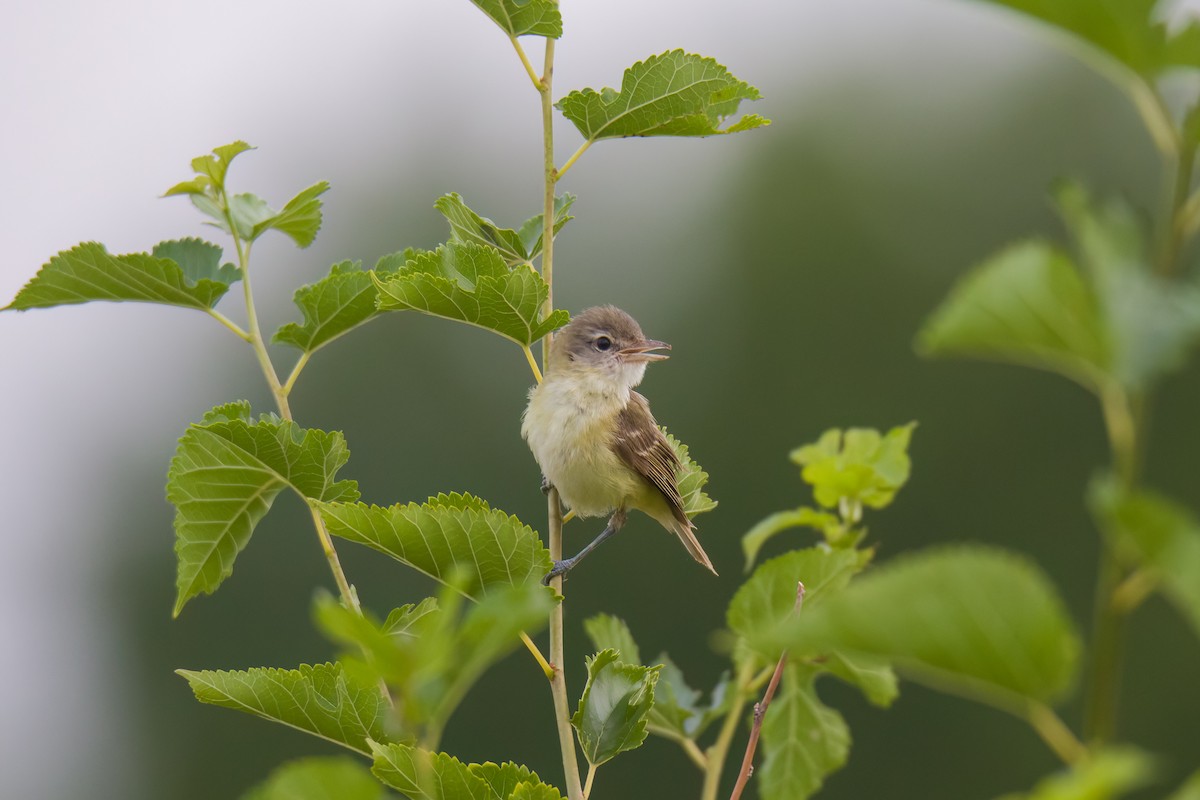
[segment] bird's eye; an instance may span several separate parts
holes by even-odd
[[[612,346],[612,342],[610,338],[606,336],[599,336],[594,341],[595,348],[599,351],[608,351]]]

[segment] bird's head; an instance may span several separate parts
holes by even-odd
[[[569,374],[583,370],[591,374],[602,375],[628,388],[636,387],[643,378],[646,366],[650,362],[668,359],[668,355],[654,351],[670,349],[670,345],[660,341],[646,339],[638,323],[627,313],[613,306],[598,306],[586,309],[572,318],[569,324],[555,334],[552,348],[551,369]]]

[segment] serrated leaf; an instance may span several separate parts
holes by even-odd
[[[1086,285],[1071,260],[1059,250],[1043,242],[1032,241],[1010,247],[990,259],[964,277],[938,309],[926,321],[918,336],[918,347],[924,355],[981,358],[1055,371],[1093,390],[1104,383],[1112,361],[1111,347],[1103,327],[1095,293]]]
[[[292,761],[275,770],[265,782],[242,796],[242,800],[384,800],[386,795],[383,787],[361,763],[346,757],[312,757]]]
[[[1160,580],[1165,595],[1191,623],[1200,636],[1200,520],[1187,508],[1149,490],[1125,491],[1112,478],[1093,481],[1089,494],[1089,504],[1113,546],[1123,553],[1132,566],[1146,569]]]
[[[592,89],[575,90],[554,104],[588,141],[617,137],[666,135],[703,136],[736,132],[766,125],[770,122],[752,113],[730,127],[720,128],[727,118],[736,114],[741,100],[759,100],[758,90],[735,77],[714,59],[675,50],[647,58],[625,70],[620,91],[606,88],[598,92]]]
[[[341,434],[305,429],[271,414],[252,420],[248,402],[221,405],[209,413],[200,424],[193,424],[180,440],[168,473],[167,498],[176,508],[177,598],[173,614],[177,615],[188,600],[200,593],[212,593],[232,572],[235,557],[246,546],[257,523],[266,514],[279,492],[289,487],[308,500],[355,500],[359,496],[355,481],[335,481],[336,472],[348,461],[349,453]]]
[[[1021,714],[1031,701],[1047,702],[1061,695],[1074,681],[1080,645],[1075,629],[1053,585],[1033,563],[1005,551],[979,546],[940,547],[897,558],[852,582],[847,588],[810,607],[806,599],[803,613],[786,620],[774,631],[751,629],[754,644],[767,653],[787,646],[794,655],[814,655],[833,651],[888,660],[901,674],[932,687],[976,699]]]
[[[535,271],[524,265],[511,270],[495,248],[464,242],[452,241],[432,252],[417,253],[397,274],[378,281],[379,296],[378,307],[381,311],[413,310],[477,326],[496,333],[525,348],[569,321],[569,315],[561,308],[542,320],[541,311],[549,292],[547,284]]]
[[[813,487],[815,500],[825,508],[835,508],[844,500],[877,509],[886,508],[909,478],[911,465],[907,450],[916,422],[893,428],[884,436],[874,429],[852,428],[844,430],[832,429],[825,432],[816,443],[799,447],[791,453],[791,460],[802,467],[801,478]]]
[[[676,471],[676,483],[681,496],[683,509],[689,518],[715,509],[718,503],[710,498],[703,490],[710,476],[690,457],[689,448],[672,435],[663,426],[662,430],[680,462],[680,466]]]
[[[274,334],[273,341],[293,346],[307,353],[312,353],[337,338],[374,318],[378,314],[376,306],[378,295],[372,273],[361,270],[361,261],[344,261],[332,266],[329,274],[317,282],[303,286],[295,292],[294,301],[303,314],[303,323],[286,323]]]
[[[199,309],[207,311],[214,307],[240,274],[231,266],[219,267],[220,248],[199,240],[190,239],[159,244],[154,255],[141,253],[112,256],[100,243],[85,243],[57,254],[24,286],[6,309],[21,310],[95,301],[151,302]],[[173,257],[182,258],[187,263],[180,265]]]
[[[661,668],[621,663],[616,650],[606,649],[587,659],[588,679],[577,710],[570,720],[577,732],[580,745],[589,763],[595,766],[605,763],[620,753],[637,748],[644,742],[647,734],[647,716],[654,703],[654,689]]]
[[[1002,800],[1111,800],[1148,783],[1153,774],[1153,762],[1146,754],[1135,749],[1110,747],[1093,753],[1070,768],[1040,782],[1031,793],[1006,795]]]
[[[803,800],[814,794],[822,785],[826,776],[844,766],[848,757],[850,741],[849,729],[839,713],[823,704],[817,696],[814,684],[817,671],[808,666],[789,665],[778,695],[768,708],[762,723],[763,764],[755,775],[763,800]]]
[[[557,3],[552,0],[473,0],[471,1],[499,26],[510,37],[532,35],[556,39],[563,34],[561,15]]]
[[[1080,184],[1068,183],[1060,186],[1055,199],[1073,234],[1097,299],[1107,337],[1111,345],[1110,372],[1128,390],[1142,390],[1151,379],[1182,366],[1188,353],[1200,339],[1200,287],[1156,276],[1150,265],[1143,222],[1125,201],[1114,198],[1102,204],[1094,202]]]
[[[599,614],[586,619],[583,624],[585,632],[597,651],[608,649],[616,650],[621,660],[630,664],[642,664],[639,649],[625,620],[608,614]]]
[[[835,595],[846,588],[853,576],[864,568],[873,552],[842,548],[834,549],[819,545],[789,553],[764,562],[733,596],[727,611],[727,623],[732,631],[747,641],[750,646],[764,633],[775,630],[794,615],[797,602],[798,583],[803,582],[805,589],[803,614],[807,615],[814,604],[821,604],[828,595]],[[757,649],[758,658],[764,663],[775,663],[781,648],[772,646],[765,650]]]
[[[538,214],[524,222],[517,233],[530,259],[537,257],[542,252],[544,231],[544,214]],[[568,193],[561,196],[556,196],[554,203],[554,234],[555,238],[564,225],[575,218],[568,213],[576,198]]]
[[[390,636],[417,636],[411,630],[423,617],[438,610],[436,598],[428,597],[416,604],[406,604],[391,611],[381,627],[383,633]]]
[[[542,782],[538,776],[527,767],[510,762],[498,765],[492,762],[481,764],[469,764],[468,768],[472,774],[484,781],[491,792],[491,800],[518,800],[523,797],[529,800],[562,800],[561,793],[556,789]]]
[[[288,236],[301,248],[305,248],[312,244],[321,226],[322,220],[322,202],[317,198],[329,189],[329,182],[321,181],[300,192],[286,203],[282,209],[267,219],[262,220],[255,224],[250,239],[255,239],[267,230],[276,230]]]
[[[884,708],[889,707],[899,694],[897,677],[891,667],[887,662],[877,658],[859,655],[851,656],[835,651],[828,654],[823,665],[824,670],[861,690],[864,695],[872,704]]]
[[[841,521],[836,515],[806,507],[801,507],[794,510],[777,512],[768,516],[758,523],[742,537],[742,548],[746,558],[745,568],[747,572],[752,568],[759,552],[766,542],[782,531],[797,527],[808,527],[822,532],[840,527]]]
[[[492,800],[491,791],[482,779],[472,774],[466,764],[444,753],[435,753],[396,743],[386,745],[370,742],[374,763],[372,772],[377,778],[413,800]]]
[[[230,144],[214,148],[211,155],[207,154],[194,158],[191,162],[191,167],[200,177],[209,180],[213,186],[219,189],[223,189],[228,168],[233,159],[240,154],[254,148],[243,141],[238,140]]]
[[[538,535],[515,517],[498,510],[473,506],[471,502],[481,502],[467,494],[463,503],[455,503],[435,497],[422,504],[394,505],[386,508],[365,504],[321,503],[318,508],[331,534],[368,546],[416,569],[449,586],[458,571],[466,582],[457,587],[471,597],[485,596],[492,587],[537,583],[552,568],[552,562]]]
[[[176,670],[188,681],[198,701],[248,713],[295,728],[369,755],[368,740],[386,740],[384,727],[387,705],[377,686],[358,684],[336,664],[301,665],[298,669],[254,668],[242,671]]]
[[[471,210],[456,192],[441,197],[434,205],[449,222],[455,241],[475,244],[496,249],[509,267],[530,263],[542,250],[543,215],[538,215],[526,221],[519,230],[502,228]],[[555,235],[572,217],[567,213],[575,198],[571,195],[555,198]]]

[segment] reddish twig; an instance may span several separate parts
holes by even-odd
[[[753,723],[749,739],[737,780],[729,800],[739,800],[754,771],[753,760],[761,732],[763,720],[779,684],[788,660],[788,655],[786,650],[780,657],[761,701],[755,704],[753,714]],[[800,611],[805,595],[805,588],[802,582],[798,582],[796,600],[793,613]]]

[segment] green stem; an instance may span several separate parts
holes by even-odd
[[[290,394],[300,374],[310,359],[311,352],[305,351],[297,361],[282,388],[282,392],[286,396]]]
[[[510,41],[514,49],[532,82],[535,89],[541,91],[542,83],[527,56],[523,47],[517,38],[509,36]]]
[[[555,605],[549,620],[549,658],[556,671],[550,682],[568,800],[586,800],[581,781],[574,733],[571,722],[565,674],[564,601]],[[541,102],[543,137],[544,216],[543,223],[542,276],[549,288],[542,314],[547,317],[553,310],[553,271],[555,176],[553,140],[553,109],[552,92],[555,40],[546,39],[543,74],[537,84]],[[557,490],[552,488],[548,494],[548,547],[552,559],[561,561],[563,549],[562,532],[563,522],[561,504]],[[552,338],[548,334],[543,341],[543,372],[548,370]],[[561,597],[563,593],[562,577],[558,576],[550,584]]]
[[[586,140],[564,164],[561,168],[557,169],[554,176],[555,181],[561,179],[565,174],[591,145],[593,140]]]
[[[742,713],[746,702],[751,693],[750,685],[754,678],[752,662],[747,661],[738,672],[734,688],[736,695],[733,706],[726,717],[717,739],[714,744],[707,749],[706,754],[707,767],[700,800],[717,800],[723,770],[733,738],[742,719]]]
[[[239,326],[214,309],[209,308],[206,312],[241,339],[249,343],[251,339],[250,335]]]
[[[1075,764],[1087,756],[1087,749],[1053,710],[1041,703],[1032,703],[1028,709],[1026,718],[1042,739],[1066,764]]]
[[[293,380],[289,380],[287,391],[281,384],[267,350],[258,321],[253,295],[249,265],[250,245],[242,241],[227,207],[225,214],[237,253],[244,291],[249,341],[255,353],[264,376],[273,394],[280,416],[289,421],[293,420],[287,395]],[[321,547],[339,590],[343,604],[361,614],[361,608],[357,597],[351,588],[342,568],[330,535],[316,508],[310,502],[309,507]],[[293,370],[294,376],[299,370]]]
[[[1189,201],[1195,165],[1196,149],[1184,142],[1180,147],[1174,160],[1173,176],[1165,182],[1170,192],[1167,208],[1168,213],[1163,225],[1163,239],[1158,266],[1159,275],[1169,276],[1174,272],[1178,265],[1181,252],[1192,232],[1192,225],[1189,219]]]
[[[589,764],[589,767],[584,787],[583,788],[583,794],[585,798],[589,797],[591,792],[595,776],[597,769],[597,765],[593,764]]]

